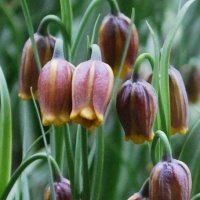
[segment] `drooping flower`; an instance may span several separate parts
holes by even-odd
[[[58,181],[54,182],[54,186],[56,198],[56,200],[72,200],[72,195],[70,185],[70,183],[68,179],[63,178],[61,181]],[[51,198],[51,194],[50,187],[48,187],[45,192],[44,199],[45,200],[50,200]]]
[[[37,86],[39,74],[39,72],[33,50],[33,47],[30,38],[29,38],[25,44],[23,50],[21,63],[20,74],[20,88],[19,97],[25,100],[29,100],[31,98],[31,94],[30,89],[32,86],[32,90],[35,98],[37,98]],[[40,60],[42,66],[46,64],[52,57],[55,45],[55,38],[50,35],[46,35],[44,36],[38,33],[37,32],[34,36],[34,37],[38,51]]]
[[[172,66],[170,66],[169,71],[169,83],[170,95],[171,115],[171,134],[180,133],[180,134],[184,134],[187,132],[188,128],[188,100],[186,91],[185,86],[183,80],[179,71],[177,70]]]
[[[190,199],[192,183],[191,178],[191,174],[189,168],[182,162],[178,160],[174,159],[173,158],[171,162],[167,161],[160,161],[153,169],[150,176],[149,189],[149,196],[151,200],[188,200]]]
[[[125,133],[125,138],[127,141],[131,139],[134,143],[139,144],[144,143],[147,139],[147,141],[151,141],[154,136],[153,129],[153,125],[155,120],[157,108],[157,95],[152,85],[145,81],[136,79],[133,83],[132,80],[127,80],[121,87],[119,91],[117,96],[117,100],[116,104],[118,115]]]
[[[187,132],[188,128],[188,99],[184,83],[181,75],[179,71],[177,70],[172,66],[170,66],[169,69],[169,89],[170,95],[171,121],[171,133],[172,135],[176,133],[184,134]],[[152,73],[147,79],[148,82],[151,82],[152,77]]]
[[[105,62],[109,64],[113,70],[114,74],[114,76],[116,76],[119,70],[120,64],[122,57],[129,27],[131,23],[131,20],[123,14],[120,12],[115,13],[117,14],[110,14],[104,18],[104,19],[100,28],[99,35],[99,43],[102,53],[104,63]],[[136,28],[134,24],[132,24],[132,33],[129,47],[127,53],[126,57],[120,77],[121,79],[125,79],[127,75],[127,74],[132,72],[132,68],[136,59],[138,52],[138,47],[139,43],[138,36]]]
[[[98,60],[89,60],[82,63],[77,66],[74,72],[72,84],[72,111],[70,117],[74,122],[82,125],[86,128],[92,128],[97,126],[101,126],[103,122],[105,112],[111,97],[113,86],[114,79],[112,70],[111,70],[110,66],[103,62]]]
[[[69,117],[71,112],[72,106],[71,86],[74,67],[72,64],[63,59],[59,58],[54,58],[50,61],[43,67],[39,77],[38,84],[38,98],[41,110],[42,115],[42,119],[43,125],[48,125],[52,124],[55,125],[60,126],[67,122],[71,122]]]

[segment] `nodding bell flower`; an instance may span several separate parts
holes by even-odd
[[[39,104],[41,109],[42,117],[42,121],[43,125],[48,125],[52,124],[58,126],[60,126],[67,122],[71,123],[69,118],[71,111],[72,107],[71,86],[74,67],[72,64],[61,58],[54,58],[50,61],[43,67],[39,76],[38,85],[38,96]]]
[[[33,93],[35,98],[37,98],[37,85],[38,81],[39,73],[35,57],[33,50],[33,47],[30,38],[29,38],[25,44],[23,50],[21,63],[20,76],[20,88],[19,97],[25,100],[29,100],[31,98],[31,94],[30,89],[32,86]],[[40,60],[42,66],[46,64],[52,57],[55,45],[55,39],[53,36],[49,35],[45,35],[45,36],[38,33],[37,32],[34,36],[34,37],[38,51]]]
[[[63,178],[61,181],[54,182],[54,186],[55,192],[56,200],[72,200],[72,195],[70,185],[70,183],[68,179]],[[51,194],[50,187],[48,187],[45,192],[44,199],[45,200],[50,200],[51,198]]]
[[[180,134],[184,134],[187,132],[188,128],[188,100],[186,91],[185,86],[183,80],[179,71],[177,70],[172,66],[170,66],[169,71],[169,83],[170,95],[171,115],[171,134],[180,133]]]
[[[110,100],[112,94],[114,79],[113,73],[109,65],[99,60],[89,60],[82,63],[77,66],[74,72],[72,83],[72,99],[73,105],[71,114],[70,119],[77,123],[82,125],[86,128],[91,129],[97,126],[101,126],[103,122],[104,116],[105,111]]]
[[[134,80],[127,80],[121,87],[117,95],[117,103],[116,101],[117,112],[126,136],[125,137],[126,141],[131,140],[135,143],[138,144],[144,143],[147,139],[147,141],[151,141],[154,136],[153,129],[153,125],[155,120],[157,108],[157,95],[155,90],[152,85],[147,82],[143,80],[139,80],[139,76],[132,79]]]
[[[120,12],[115,13],[117,14],[110,14],[104,18],[104,19],[100,28],[99,35],[99,43],[102,53],[103,61],[109,64],[113,70],[114,74],[114,76],[116,76],[119,70],[120,64],[122,57],[129,27],[131,23],[131,20],[123,14]],[[132,72],[132,68],[136,59],[138,52],[138,36],[136,28],[134,24],[132,24],[132,33],[129,47],[127,53],[121,75],[120,76],[121,79],[125,79],[127,75],[127,74]]]
[[[174,159],[170,160],[172,161],[166,161],[164,160],[157,163],[153,169],[150,175],[149,188],[149,196],[151,200],[188,200],[190,199],[192,183],[191,178],[191,174],[189,168],[182,162],[178,160]]]
[[[184,134],[187,132],[188,128],[188,100],[186,91],[185,86],[183,80],[179,71],[177,70],[172,66],[170,66],[169,69],[169,84],[170,98],[171,118],[171,133],[172,135],[176,133]],[[148,82],[151,82],[152,76],[152,74],[147,78]]]

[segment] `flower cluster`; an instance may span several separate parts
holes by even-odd
[[[70,63],[64,59],[62,55],[55,53],[60,47],[55,48],[53,57],[49,59],[48,54],[46,54],[46,58],[43,54],[43,45],[41,45],[39,40],[38,44],[39,54],[45,61],[49,60],[42,68],[39,77],[35,77],[34,82],[35,88],[34,92],[37,93],[42,115],[42,122],[44,126],[52,124],[57,126],[61,126],[65,123],[70,123],[73,121],[84,126],[86,128],[91,129],[98,126],[101,126],[103,122],[105,112],[112,94],[114,79],[113,73],[109,65],[99,60],[89,60],[79,64],[76,68]],[[26,62],[26,66],[22,65],[21,71],[23,72],[25,67],[30,69],[29,64],[33,56],[33,52],[30,56],[25,44],[24,55],[22,58],[22,63]],[[26,75],[26,79],[21,78],[21,86],[26,88],[30,97],[30,88],[33,85],[25,80],[27,80],[32,78],[35,74],[27,73],[23,77]],[[36,65],[31,65],[31,69],[38,72]],[[21,92],[20,93],[19,97],[22,97]]]

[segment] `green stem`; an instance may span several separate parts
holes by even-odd
[[[113,15],[117,14],[120,10],[119,11],[119,7],[116,1],[114,0],[107,0],[109,3],[111,8],[111,12]]]
[[[64,59],[63,46],[63,41],[61,39],[57,39],[56,42],[56,43],[53,54],[53,58],[59,58]]]
[[[39,154],[35,154],[24,161],[22,163],[14,173],[11,178],[10,181],[7,186],[2,196],[1,195],[1,200],[3,200],[7,199],[8,196],[15,183],[21,174],[29,165],[35,161],[40,159],[45,160],[47,159],[47,155],[42,153],[37,153]],[[61,180],[62,178],[62,176],[60,172],[59,168],[57,164],[53,158],[54,157],[49,156],[50,161],[53,168],[54,176],[57,181]]]
[[[69,177],[71,184],[70,183],[73,196],[73,200],[74,198],[74,193],[75,189],[74,184],[74,160],[73,156],[72,145],[71,141],[70,132],[68,124],[66,124],[66,127],[64,133],[65,146],[67,154],[67,165],[68,169]]]
[[[50,188],[52,192],[51,193],[51,197],[53,200],[57,200],[56,199],[55,193],[53,180],[52,173],[53,175],[52,171],[52,168],[50,160],[50,154],[48,150],[48,146],[47,141],[46,139],[44,130],[40,116],[40,114],[38,108],[36,104],[36,102],[33,95],[32,88],[31,86],[31,93],[33,101],[37,115],[39,121],[40,127],[42,134],[45,147],[45,149],[47,157],[48,164],[50,173]]]
[[[80,199],[81,187],[82,180],[81,173],[82,166],[81,153],[81,127],[82,126],[78,125],[77,130],[76,140],[75,153],[75,166],[74,183],[74,190],[75,188],[74,196],[74,200],[78,200]]]
[[[82,200],[89,200],[90,198],[89,176],[88,163],[88,151],[87,146],[88,148],[87,130],[82,126],[81,125],[81,129],[82,135],[81,133],[82,139],[82,157],[83,173],[83,191]]]
[[[55,147],[54,150],[54,157],[57,163],[60,168],[61,169],[62,169],[63,163],[63,156],[64,150],[63,152],[64,148],[63,150],[64,145],[63,134],[63,127],[59,127],[53,126],[53,138],[52,136],[53,141],[50,142],[53,142]]]
[[[38,69],[40,71],[42,67],[41,64],[39,55],[36,43],[34,37],[34,32],[31,18],[28,7],[26,1],[27,0],[20,0],[23,12],[27,27],[31,41],[33,48],[33,50],[35,57]]]
[[[96,44],[92,44],[90,48],[91,48],[92,53],[91,54],[91,60],[97,60],[101,61],[102,59],[101,55],[101,51],[98,45]]]
[[[199,200],[200,198],[200,193],[198,194],[197,194],[190,199],[192,200]]]
[[[61,32],[64,43],[64,47],[65,57],[69,62],[71,60],[70,47],[70,35],[68,31],[66,29],[60,18],[54,15],[48,15],[44,17],[41,21],[38,28],[37,33],[44,35],[48,35],[48,29],[49,23],[53,23],[57,25],[59,28]]]
[[[80,23],[78,32],[73,45],[72,48],[72,60],[74,60],[75,56],[80,40],[85,28],[89,18],[92,13],[92,12],[94,9],[102,0],[93,0],[89,5],[87,9],[84,14]]]
[[[158,140],[161,139],[163,146],[164,144],[163,149],[163,160],[170,162],[171,162],[172,158],[172,154],[171,149],[168,138],[167,138],[166,134],[162,131],[158,130],[155,135],[152,143],[151,152],[151,157],[153,165],[154,165],[158,162],[155,155],[156,155],[156,148]]]
[[[95,162],[94,175],[92,188],[91,195],[91,200],[95,199],[98,200],[100,199],[100,195],[102,180],[103,171],[104,155],[104,133],[102,125],[99,129],[98,127],[98,133],[96,135],[96,147]]]
[[[139,74],[139,69],[140,71],[141,64],[144,59],[148,59],[151,65],[152,71],[154,68],[154,61],[152,57],[149,53],[144,53],[139,56],[138,57],[135,62],[134,69],[133,73],[132,78],[134,82],[137,81],[137,78]]]

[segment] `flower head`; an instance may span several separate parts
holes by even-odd
[[[114,74],[114,76],[116,76],[119,70],[120,64],[122,57],[129,27],[131,23],[131,20],[123,14],[119,12],[118,11],[116,15],[112,14],[110,14],[104,18],[104,19],[100,28],[99,35],[99,43],[102,53],[104,63],[105,62],[109,64],[113,70]],[[124,64],[122,72],[120,75],[121,80],[122,79],[126,78],[127,74],[131,72],[136,58],[138,53],[138,36],[136,28],[134,24],[132,24],[132,34],[129,47],[128,50]]]
[[[82,125],[87,128],[92,128],[96,126],[101,126],[103,122],[104,114],[111,97],[113,86],[114,79],[112,70],[109,65],[100,61],[94,60],[89,60],[82,63],[77,66],[74,73],[73,77],[72,86],[72,100],[73,104],[72,111],[70,117],[73,121],[77,123]]]
[[[171,134],[180,133],[180,134],[184,134],[187,132],[188,128],[188,100],[186,91],[185,86],[183,80],[179,71],[177,70],[172,66],[170,66],[169,71],[169,83],[170,95],[171,115]]]
[[[37,98],[37,85],[39,74],[35,57],[33,51],[33,47],[30,39],[28,39],[24,46],[22,56],[20,74],[20,90],[19,97],[25,100],[27,100],[31,98],[30,86],[32,88],[35,98]],[[41,63],[42,66],[46,64],[52,58],[53,52],[55,45],[55,38],[50,35],[44,36],[38,33],[37,32],[34,36],[35,41],[38,49],[39,56]]]
[[[125,136],[126,140],[132,140],[134,143],[139,144],[144,143],[147,139],[147,141],[151,141],[154,135],[153,130],[153,126],[156,115],[157,107],[157,95],[153,87],[148,82],[144,81],[137,80],[136,82],[132,82],[131,80],[127,80],[122,86],[119,91],[117,97],[117,101],[116,103],[118,115],[125,132]]]
[[[70,122],[69,116],[71,112],[72,106],[71,87],[73,71],[74,71],[74,66],[70,63],[63,59],[59,58],[54,58],[50,61],[43,67],[39,77],[38,84],[38,94],[39,102],[42,114],[42,121],[44,125],[54,124],[55,125],[60,126],[67,122]]]
[[[56,198],[56,200],[72,200],[72,195],[71,191],[70,184],[69,180],[68,180],[64,178],[60,181],[54,182],[54,186]],[[44,200],[48,200],[52,199],[49,197],[51,196],[50,193],[50,187],[48,187],[45,192],[44,199]]]
[[[183,162],[174,159],[173,158],[171,162],[165,161],[160,161],[153,169],[150,176],[149,189],[149,196],[151,200],[164,200],[168,199],[175,200],[189,200],[190,198],[192,184],[191,179],[191,174],[188,168]]]

